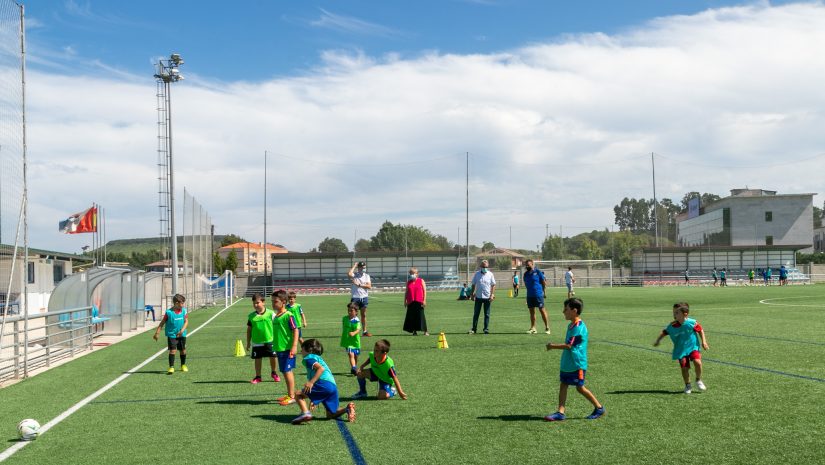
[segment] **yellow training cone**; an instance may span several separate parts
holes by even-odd
[[[439,333],[438,344],[438,348],[441,349],[448,349],[449,347],[446,337],[444,332],[443,331]]]
[[[239,338],[236,342],[235,346],[234,355],[236,357],[245,357],[246,353],[243,345],[241,340]]]
[[[513,298],[513,291],[511,290],[509,290],[509,297],[512,298]]]

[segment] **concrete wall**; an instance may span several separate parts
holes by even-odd
[[[711,211],[726,207],[730,207],[731,221],[731,245],[766,245],[765,236],[773,236],[773,245],[786,245],[813,244],[813,227],[812,222],[813,208],[811,195],[781,195],[776,196],[740,197],[727,198],[713,204],[707,211]],[[765,221],[765,212],[772,212],[772,221]]]

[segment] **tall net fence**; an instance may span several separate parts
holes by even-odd
[[[187,304],[191,309],[211,304],[219,297],[223,295],[223,287],[225,283],[218,276],[213,279],[212,260],[213,249],[212,234],[212,223],[209,214],[197,200],[184,188],[181,224],[182,223],[181,261],[183,271],[179,291],[187,297]]]

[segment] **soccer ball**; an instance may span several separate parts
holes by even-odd
[[[39,434],[40,428],[40,424],[36,420],[32,419],[24,419],[18,423],[17,428],[20,439],[27,441],[36,439]]]

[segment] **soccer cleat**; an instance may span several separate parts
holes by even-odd
[[[537,332],[538,331],[534,328],[530,328],[527,332],[529,334],[536,334]]]
[[[282,396],[284,397],[278,399],[278,401],[279,405],[284,406],[288,405],[293,404],[296,402],[294,398],[289,396]]]
[[[373,335],[370,332],[366,331],[364,331],[362,335],[364,337],[370,337]]]
[[[167,371],[167,374],[171,375],[171,373],[172,375],[175,371],[174,367],[169,367]]]
[[[469,330],[468,333],[469,334],[471,335],[476,333],[476,331],[474,330]]]
[[[706,391],[707,389],[706,385],[700,380],[697,380],[696,383],[697,389],[702,392]]]
[[[685,385],[684,392],[686,394],[691,394],[692,392],[692,387],[690,383],[689,383]]]
[[[251,380],[251,384],[257,384],[261,382],[262,380],[260,376],[256,376]]]
[[[349,402],[347,406],[347,411],[348,421],[350,422],[354,422],[356,418],[356,414],[355,405],[353,402]]]
[[[547,335],[551,334],[551,330],[548,328],[546,328],[545,333],[545,334],[549,334]]]
[[[362,399],[367,397],[367,392],[363,391],[359,391],[352,395],[351,397],[353,400],[358,399]]]
[[[312,414],[309,412],[305,412],[293,419],[291,422],[293,425],[297,425],[311,421],[313,418]]]
[[[596,419],[604,415],[605,414],[605,410],[603,406],[602,407],[596,408],[590,415],[585,418],[589,419]]]
[[[356,375],[357,371],[357,367],[356,366],[352,366],[351,369],[351,373],[352,375]]]
[[[281,380],[280,376],[275,372],[273,372],[272,371],[271,376],[274,382],[280,382]]]
[[[181,371],[183,372],[187,372],[189,371],[187,365],[183,364],[182,366],[181,364]]]
[[[489,330],[485,329],[483,332],[485,335],[488,334],[489,334]]]
[[[550,422],[558,421],[562,421],[566,419],[566,416],[562,413],[559,412],[555,412],[554,414],[548,415],[544,417],[544,420]]]

